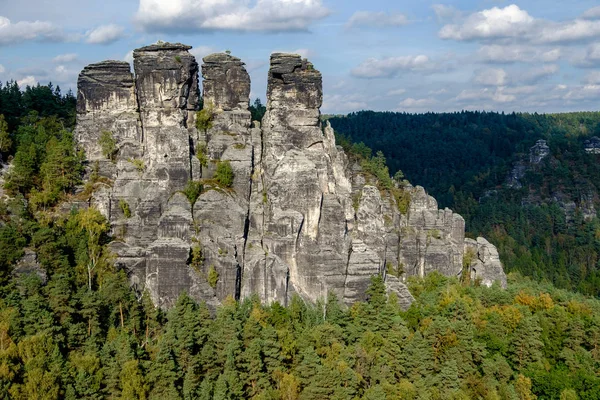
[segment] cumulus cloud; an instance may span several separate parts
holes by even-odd
[[[59,64],[71,63],[77,60],[78,56],[74,53],[70,53],[66,54],[62,54],[57,56],[53,58],[52,62]]]
[[[412,110],[410,111],[421,110],[429,110],[432,106],[436,105],[438,101],[432,98],[421,98],[417,99],[413,98],[407,98],[399,103],[397,111]]]
[[[312,23],[329,15],[330,11],[322,4],[321,0],[257,0],[255,5],[246,0],[139,0],[139,7],[135,17],[136,22],[144,30],[149,32],[180,31],[291,31],[306,30]]]
[[[37,40],[56,41],[66,40],[66,37],[62,31],[52,23],[43,21],[35,21],[31,22],[27,21],[21,21],[14,23],[7,18],[0,15],[0,45],[7,45],[21,43],[27,41]]]
[[[356,95],[347,95],[339,94],[327,95],[324,96],[322,109],[326,112],[347,113],[362,110],[368,108],[367,103],[363,101],[362,96]]]
[[[522,10],[516,5],[511,5],[501,9],[497,7],[488,10],[484,10],[470,15],[460,24],[450,24],[446,25],[440,30],[439,35],[442,39],[451,39],[463,41],[479,39],[484,39],[504,37],[518,37],[526,34],[534,23],[534,18],[529,15],[526,11]]]
[[[478,51],[478,57],[484,62],[488,63],[507,64],[519,62],[531,63],[536,62],[555,62],[561,58],[562,52],[560,48],[546,49],[541,49],[530,46],[508,45],[497,45],[495,44],[482,46]]]
[[[502,8],[497,7],[473,13],[461,19],[461,21],[443,26],[439,32],[439,38],[461,41],[496,41],[527,42],[540,44],[561,43],[590,40],[600,36],[600,20],[594,20],[579,18],[562,22],[556,22],[532,17],[528,12],[513,4]]]
[[[124,36],[125,29],[123,27],[113,24],[103,25],[91,30],[86,33],[86,42],[90,44],[110,44],[120,39]]]
[[[409,23],[407,16],[401,13],[372,12],[368,11],[356,11],[350,18],[346,24],[347,29],[363,27],[396,27],[405,25]]]
[[[436,69],[436,65],[427,55],[418,55],[416,56],[409,56],[391,57],[379,59],[375,58],[369,58],[351,71],[352,75],[359,78],[390,78],[395,76],[401,72],[412,71],[430,71]]]
[[[576,66],[583,67],[595,67],[600,65],[600,43],[596,43],[588,47],[584,54],[582,55],[575,56],[572,61]]]
[[[217,52],[217,50],[212,47],[208,46],[204,46],[202,45],[200,46],[194,46],[190,51],[191,54],[198,60],[202,60],[202,58],[206,56]]]
[[[600,85],[600,71],[592,71],[585,75],[583,83],[584,83],[588,85]]]
[[[28,86],[35,86],[37,83],[37,81],[35,77],[31,75],[30,75],[18,80],[17,79],[17,84],[22,88]]]
[[[574,101],[595,100],[600,99],[600,84],[589,84],[579,87],[573,88],[566,93],[563,97],[564,100],[570,101]]]
[[[528,84],[536,83],[555,74],[559,72],[560,69],[558,65],[545,65],[538,68],[534,68],[526,71],[522,74],[519,80],[524,83],[530,83]]]
[[[123,57],[123,61],[125,61],[131,64],[133,64],[134,59],[133,58],[133,50],[131,50]]]
[[[507,103],[512,102],[516,100],[516,96],[514,94],[506,93],[503,88],[498,88],[494,89],[488,88],[484,88],[479,90],[474,90],[470,89],[461,91],[458,96],[454,99],[459,102],[467,102],[488,100],[497,103]]]
[[[479,85],[486,86],[505,86],[508,82],[508,76],[507,72],[503,69],[499,68],[489,68],[487,69],[479,70],[475,71],[473,78],[473,82]]]
[[[391,90],[387,92],[387,95],[390,96],[401,95],[405,93],[406,91],[406,89],[401,88],[399,89]]]
[[[582,18],[587,19],[600,19],[600,6],[596,6],[586,11],[582,16]]]
[[[436,4],[432,6],[432,8],[439,23],[447,22],[451,22],[458,21],[463,15],[463,13],[455,7],[442,4]]]

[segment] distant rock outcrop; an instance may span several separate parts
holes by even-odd
[[[229,295],[239,299],[256,293],[262,301],[286,303],[294,293],[312,302],[333,293],[347,304],[364,299],[371,275],[383,275],[389,291],[396,294],[404,308],[413,300],[404,283],[407,277],[437,271],[448,276],[462,275],[465,248],[476,247],[478,258],[469,271],[488,285],[497,279],[503,286],[507,282],[495,247],[483,239],[475,245],[464,237],[464,219],[448,209],[439,210],[436,201],[421,188],[409,186],[380,190],[376,178],[366,173],[336,145],[332,128],[321,122],[322,76],[311,63],[297,55],[274,53],[269,71],[266,112],[262,122],[252,127],[249,109],[250,79],[242,61],[226,53],[206,56],[202,66],[204,111],[197,126],[199,95],[198,66],[187,45],[163,43],[134,50],[135,81],[127,63],[109,61],[87,66],[79,77],[77,139],[87,155],[90,170],[112,181],[93,193],[92,202],[110,219],[115,240],[111,245],[119,264],[129,272],[132,285],[141,292],[147,291],[156,305],[168,309],[184,289],[193,297],[214,306]],[[400,193],[405,203],[399,207]]]

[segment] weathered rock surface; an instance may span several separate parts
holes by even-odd
[[[36,274],[44,284],[47,282],[47,273],[38,261],[37,253],[30,249],[24,249],[24,255],[17,262],[13,270],[12,271],[13,275],[18,276],[30,274]]]
[[[477,240],[469,239],[465,239],[465,254],[469,254],[472,258],[468,263],[470,278],[473,281],[479,281],[484,285],[491,287],[494,282],[498,282],[501,286],[505,288],[507,284],[507,280],[496,247],[491,244],[484,238],[478,236]]]
[[[162,43],[134,50],[135,82],[127,64],[116,62],[97,63],[83,69],[79,81],[77,138],[91,162],[100,164],[99,172],[113,182],[94,193],[92,201],[110,220],[116,240],[112,245],[118,263],[130,273],[132,285],[141,292],[146,290],[157,306],[169,308],[182,290],[214,306],[229,295],[239,299],[256,293],[262,301],[286,303],[295,293],[312,302],[333,293],[347,304],[364,299],[371,275],[382,274],[389,292],[396,294],[401,305],[407,308],[413,300],[404,283],[407,276],[438,271],[449,276],[461,275],[465,245],[463,218],[449,210],[438,210],[437,202],[420,187],[397,187],[392,190],[379,190],[377,180],[365,172],[336,145],[332,128],[321,123],[322,77],[311,63],[297,55],[273,53],[268,79],[267,110],[260,128],[251,127],[249,104],[250,80],[242,61],[228,54],[215,54],[203,58],[203,104],[212,114],[212,124],[199,130],[195,126],[199,95],[197,63],[185,45]],[[498,280],[506,284],[495,246],[477,242],[477,273],[486,283]],[[113,161],[106,159],[98,142],[103,131],[111,132],[118,148]],[[235,172],[232,186],[222,186],[215,173],[224,162]],[[410,196],[410,205],[402,213],[393,192]],[[197,198],[182,193],[192,179],[200,189]],[[202,250],[191,263],[192,248]]]
[[[538,164],[547,157],[550,153],[550,149],[548,145],[546,140],[538,140],[534,146],[530,150],[530,160],[529,158],[530,163],[534,165]]]
[[[584,148],[587,153],[592,154],[600,154],[600,138],[596,136],[593,136],[588,140],[584,142]]]

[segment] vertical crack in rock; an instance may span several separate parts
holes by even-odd
[[[98,163],[100,173],[114,181],[114,186],[96,190],[91,201],[109,220],[116,240],[110,245],[119,266],[128,270],[132,285],[148,292],[156,305],[165,308],[172,306],[182,290],[214,307],[229,295],[241,299],[257,293],[264,302],[278,301],[285,305],[295,292],[312,302],[333,293],[348,304],[364,299],[372,275],[383,274],[388,292],[396,294],[404,308],[414,299],[400,279],[413,275],[425,275],[435,270],[447,276],[460,275],[464,254],[475,254],[470,267],[471,276],[490,286],[495,280],[506,286],[506,278],[495,247],[484,239],[471,240],[464,237],[464,219],[448,209],[439,211],[437,202],[420,187],[400,187],[411,200],[405,215],[401,215],[390,191],[379,191],[376,178],[366,173],[336,145],[332,126],[321,123],[322,77],[310,62],[295,54],[272,53],[267,90],[267,110],[260,127],[251,127],[249,105],[250,79],[242,61],[228,54],[214,54],[203,58],[203,103],[214,111],[212,128],[199,132],[194,128],[198,101],[198,66],[187,45],[163,43],[134,50],[135,79],[126,62],[108,61],[87,66],[79,75],[76,138],[91,165]],[[191,179],[202,181],[204,189],[193,206],[181,192]],[[98,141],[105,131],[115,139],[117,150],[110,161],[103,153]],[[226,161],[235,175],[231,186],[223,186],[216,177],[217,168]],[[187,265],[191,246],[200,245],[204,261],[194,269]],[[386,263],[406,266],[404,277],[387,273]],[[116,203],[127,202],[132,216],[126,217]],[[205,167],[194,153],[198,149],[205,149]],[[213,269],[219,274],[216,282],[206,279]]]

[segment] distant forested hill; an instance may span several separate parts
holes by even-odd
[[[400,169],[413,184],[424,186],[442,207],[450,207],[465,217],[468,232],[473,235],[484,235],[499,247],[502,258],[509,270],[516,270],[539,279],[548,279],[560,287],[573,289],[598,296],[600,292],[600,226],[595,212],[599,208],[600,178],[600,155],[586,151],[587,141],[600,134],[600,113],[595,112],[560,114],[506,114],[477,112],[410,114],[365,111],[328,118],[338,134],[338,142],[362,142],[375,151],[383,151],[392,175]],[[538,162],[530,162],[532,147],[540,140],[545,140],[549,153]],[[516,175],[518,183],[508,178]]]

